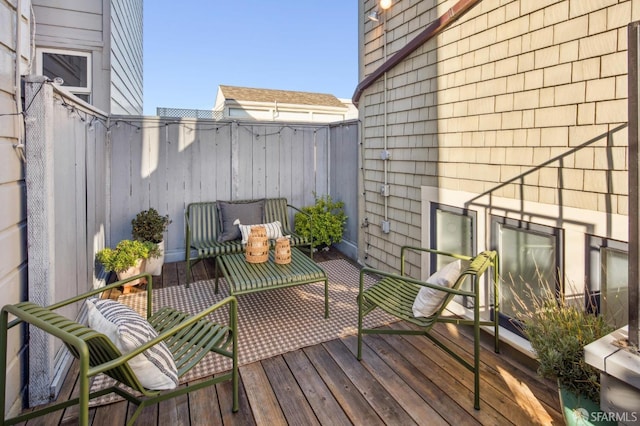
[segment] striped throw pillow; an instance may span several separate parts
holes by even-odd
[[[89,327],[106,335],[123,354],[129,353],[136,348],[157,337],[157,333],[145,319],[132,309],[114,300],[93,298],[86,301],[88,312],[88,319]],[[177,369],[172,355],[165,343],[161,342],[128,361],[129,365],[136,375],[141,384],[146,388],[152,390],[163,390],[176,388],[178,384]]]
[[[242,238],[242,244],[247,244],[248,238],[250,233],[253,226],[262,226],[266,228],[267,238],[270,239],[274,239],[274,240],[283,236],[282,231],[282,226],[280,221],[275,221],[275,222],[263,224],[243,225],[238,223],[241,232]]]

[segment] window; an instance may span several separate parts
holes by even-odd
[[[594,236],[587,236],[589,253],[587,257],[588,281],[589,293],[592,297],[587,300],[587,308],[604,316],[607,322],[615,328],[620,328],[628,323],[628,243]]]
[[[532,308],[532,298],[544,294],[545,286],[558,293],[563,290],[562,281],[563,274],[562,261],[562,230],[550,227],[513,219],[492,216],[492,240],[497,244],[499,259],[499,274],[501,282],[500,307],[500,325],[518,334],[522,335],[517,324],[518,313],[524,310]]]
[[[87,52],[82,52],[53,49],[38,49],[38,73],[52,79],[59,78],[63,80],[62,86],[88,103],[90,101],[91,85],[91,54]]]
[[[471,256],[475,255],[475,230],[476,212],[465,209],[445,205],[437,203],[431,203],[431,236],[430,247],[434,247],[439,250],[467,255]],[[443,263],[447,263],[447,259],[440,257],[437,264],[432,262],[431,273],[432,273],[444,266]]]
[[[430,246],[442,251],[472,256],[476,254],[476,238],[475,234],[476,220],[476,212],[471,210],[435,203],[431,203]],[[430,263],[430,275],[437,270],[453,260],[449,257],[432,255]],[[459,303],[468,308],[472,308],[465,298],[457,297],[454,299]],[[470,290],[470,280],[467,280],[461,289]]]

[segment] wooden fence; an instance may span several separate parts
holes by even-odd
[[[357,221],[357,157],[358,135],[356,122],[339,123],[334,125],[222,121],[199,119],[174,119],[149,117],[111,117],[111,211],[109,244],[114,245],[121,239],[130,238],[132,218],[140,211],[153,207],[163,215],[168,214],[172,220],[165,241],[167,261],[184,260],[184,210],[189,203],[199,201],[255,199],[259,198],[286,197],[293,206],[302,207],[314,204],[314,195],[331,194],[334,198],[346,201],[353,224]],[[346,244],[356,245],[357,231],[349,228],[345,234]]]

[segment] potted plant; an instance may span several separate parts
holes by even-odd
[[[164,261],[164,233],[171,222],[168,215],[163,216],[158,213],[156,209],[151,208],[137,214],[132,221],[132,235],[135,240],[146,242],[150,242],[157,245],[157,249],[153,250],[146,264],[146,272],[155,275],[160,275]]]
[[[567,425],[615,425],[615,422],[596,421],[605,417],[590,414],[599,411],[600,390],[599,371],[585,362],[584,355],[584,346],[610,333],[612,330],[603,317],[587,311],[580,306],[571,303],[563,298],[557,299],[554,292],[547,288],[541,296],[532,297],[533,307],[526,310],[523,316],[521,326],[524,335],[528,338],[539,362],[538,373],[543,377],[557,380],[562,408]]]
[[[97,261],[101,263],[107,272],[112,271],[116,273],[119,280],[127,278],[141,273],[144,266],[144,261],[155,251],[157,251],[157,247],[152,243],[133,240],[121,240],[114,249],[109,248],[105,248],[97,252],[96,257]],[[124,293],[128,293],[130,287],[141,283],[141,280],[135,280],[128,283],[125,287]]]
[[[331,244],[341,242],[347,218],[344,212],[344,202],[340,201],[334,202],[330,195],[319,197],[314,193],[315,203],[313,206],[308,206],[301,209],[303,213],[299,212],[295,214],[295,232],[308,239],[313,238],[313,247],[324,247],[328,250]]]

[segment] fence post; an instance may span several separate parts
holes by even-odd
[[[28,301],[44,306],[53,303],[55,294],[55,264],[54,260],[55,226],[53,121],[53,89],[45,77],[33,76],[25,80],[25,93],[26,167],[28,272]],[[53,338],[35,327],[31,327],[29,338],[29,405],[33,406],[50,401],[50,387],[54,370],[54,362],[55,350]]]

